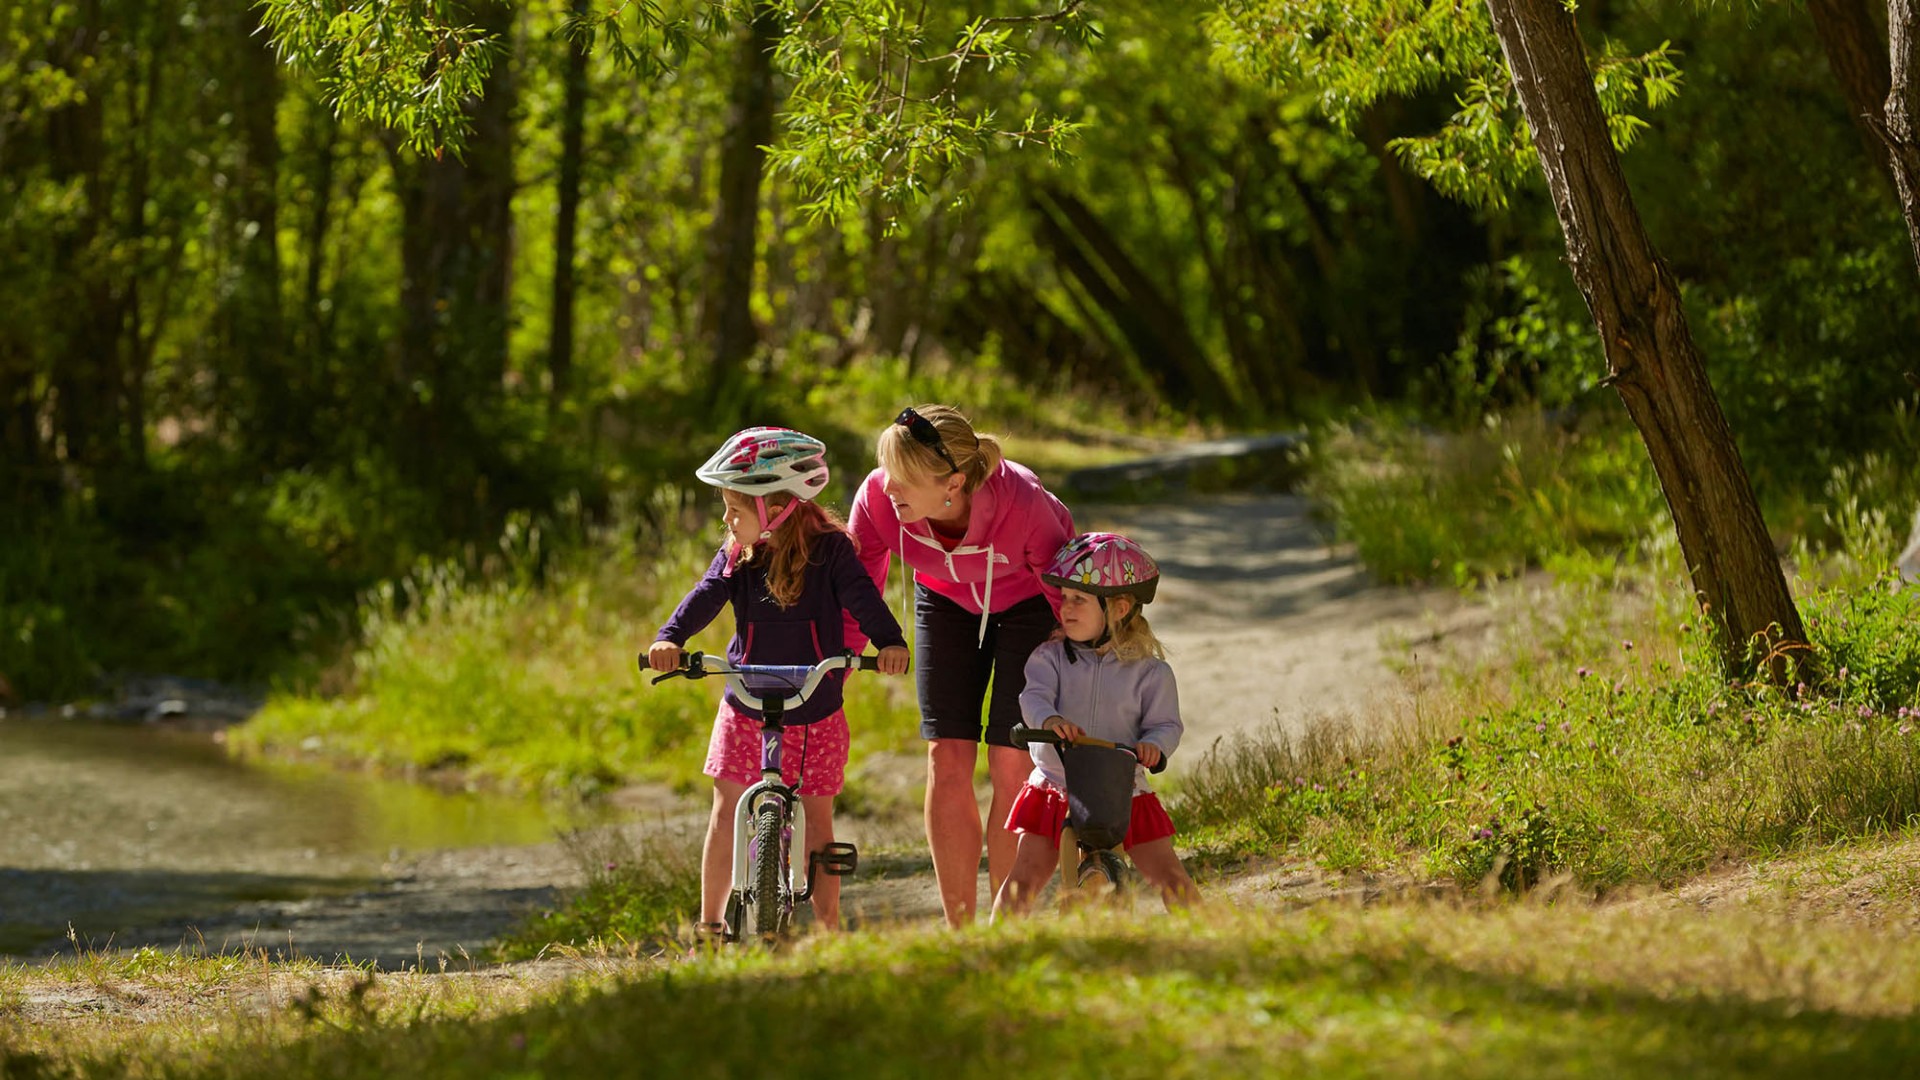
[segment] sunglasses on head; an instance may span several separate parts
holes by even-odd
[[[912,408],[908,407],[902,410],[893,423],[906,427],[910,435],[915,441],[932,450],[949,465],[952,473],[958,473],[962,471],[957,465],[947,449],[937,429],[932,422],[923,417]]]

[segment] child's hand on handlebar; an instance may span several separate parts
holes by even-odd
[[[1082,728],[1060,716],[1056,715],[1047,720],[1045,726],[1047,730],[1070,742],[1084,737],[1086,733]]]
[[[1141,741],[1134,744],[1134,751],[1139,762],[1142,766],[1151,769],[1160,761],[1163,755],[1159,747],[1151,742]]]
[[[903,646],[890,646],[880,650],[877,657],[878,669],[883,675],[902,675],[908,670],[910,657],[908,649]]]
[[[653,671],[666,672],[675,671],[680,665],[682,657],[682,647],[669,641],[656,641],[650,647],[647,655],[648,665]]]

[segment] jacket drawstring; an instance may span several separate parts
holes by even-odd
[[[989,542],[986,551],[986,582],[983,598],[982,591],[971,583],[967,583],[970,597],[982,608],[976,644],[983,646],[992,610],[991,603],[998,558],[994,543]],[[954,566],[954,552],[932,541],[907,532],[904,523],[898,523],[899,536],[898,545],[903,563],[910,572],[917,589],[917,569],[906,557],[906,539],[911,535],[916,541],[939,548],[945,563],[948,579],[957,583],[958,575]],[[916,625],[916,650],[917,646],[917,629]]]
[[[986,565],[987,578],[977,645],[984,648],[984,640],[988,625],[995,573],[994,548],[991,541],[988,546]]]

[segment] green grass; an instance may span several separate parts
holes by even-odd
[[[677,680],[653,687],[638,670],[636,658],[704,568],[712,548],[689,536],[650,557],[615,539],[557,561],[539,585],[513,573],[477,584],[446,568],[431,568],[369,597],[363,609],[363,640],[337,676],[345,691],[333,697],[282,693],[230,738],[241,752],[316,754],[341,762],[369,762],[401,774],[450,770],[460,776],[548,794],[593,794],[634,780],[660,780],[689,788],[704,783],[699,772],[720,690],[718,682]],[[848,712],[865,748],[893,743],[918,730],[907,681],[860,678],[849,683]],[[723,652],[733,627],[725,613],[689,646]]]
[[[43,1076],[731,1076],[770,1068],[794,1076],[1196,1076],[1280,1072],[1335,1076],[1899,1075],[1920,1047],[1919,943],[1855,927],[1789,926],[1759,917],[1567,906],[1418,903],[1369,908],[1325,906],[1287,914],[1204,911],[1190,918],[1045,920],[968,932],[898,931],[813,939],[779,956],[749,950],[692,962],[636,964],[581,982],[541,989],[525,1006],[505,1009],[465,988],[437,997],[403,978],[337,979],[261,1015],[202,1018],[199,1033],[161,1024],[54,1045],[39,1028],[5,1034]]]
[[[700,893],[700,836],[654,832],[637,846],[610,830],[573,832],[562,839],[586,871],[586,883],[568,892],[554,908],[535,913],[494,945],[494,959],[508,961],[538,958],[553,952],[602,955],[611,953],[638,954],[675,946],[683,930],[697,915]]]
[[[1679,880],[1723,859],[1743,859],[1902,829],[1920,818],[1920,639],[1920,590],[1892,592],[1886,579],[1857,592],[1826,590],[1801,601],[1824,680],[1782,687],[1726,682],[1701,634],[1671,611],[1641,616],[1642,636],[1597,641],[1600,635],[1527,629],[1555,621],[1538,603],[1528,610],[1537,620],[1512,627],[1550,657],[1515,666],[1516,646],[1496,647],[1502,669],[1459,681],[1363,740],[1328,726],[1297,734],[1275,731],[1213,756],[1187,780],[1177,812],[1201,829],[1200,840],[1243,852],[1288,852],[1337,870],[1388,871],[1470,885],[1491,876],[1516,889],[1561,872],[1595,887]]]
[[[1316,432],[1305,457],[1306,489],[1330,520],[1337,539],[1350,542],[1374,576],[1386,582],[1438,582],[1464,587],[1488,578],[1511,576],[1558,556],[1584,552],[1613,552],[1634,546],[1656,525],[1664,528],[1665,509],[1643,447],[1631,427],[1615,423],[1565,430],[1549,424],[1537,413],[1515,413],[1454,434],[1430,433],[1391,418]]]

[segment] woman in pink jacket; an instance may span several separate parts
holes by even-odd
[[[957,927],[972,920],[977,904],[977,871],[984,832],[972,781],[983,732],[993,793],[985,834],[992,897],[1011,868],[1017,838],[1003,826],[1032,762],[1027,752],[1011,745],[1010,730],[1021,718],[1019,701],[1027,658],[1056,627],[1060,590],[1042,581],[1040,573],[1075,530],[1070,512],[1026,467],[1006,460],[995,437],[976,433],[967,419],[949,406],[923,405],[904,410],[876,441],[879,467],[867,477],[854,498],[849,524],[865,566],[883,591],[890,560],[897,555],[914,579],[915,664],[923,737],[930,743],[925,823],[946,920]]]

